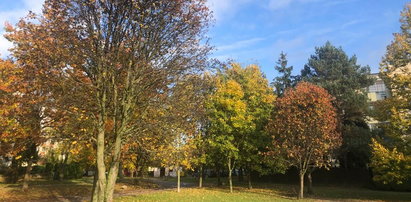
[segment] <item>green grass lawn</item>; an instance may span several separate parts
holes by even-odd
[[[227,190],[218,189],[214,188],[205,188],[201,189],[195,188],[183,188],[179,194],[174,190],[162,191],[144,194],[137,196],[133,196],[121,197],[115,200],[121,202],[144,201],[168,201],[172,202],[189,201],[203,201],[207,202],[224,201],[249,202],[247,201],[289,201],[293,199],[284,197],[273,192],[245,191],[240,191],[236,190],[235,193],[231,193]]]
[[[248,190],[245,182],[234,181],[234,193],[229,193],[229,189],[226,184],[220,187],[216,187],[216,178],[205,178],[204,188],[196,188],[197,183],[195,179],[187,177],[182,179],[187,187],[182,188],[181,192],[177,193],[175,188],[176,184],[176,178],[169,178],[166,180],[159,178],[126,178],[117,183],[115,194],[115,201],[123,202],[140,201],[221,201],[285,201],[296,200],[298,190],[298,186],[294,184],[264,183],[261,182],[253,184],[254,189]],[[10,184],[0,183],[0,201],[89,201],[93,178],[84,178],[76,180],[53,181],[35,178],[31,181],[28,191],[21,191],[21,182],[14,184]],[[411,201],[411,192],[395,192],[371,190],[360,186],[351,186],[336,185],[332,186],[316,185],[314,187],[315,194],[311,195],[307,195],[303,201],[320,201],[324,200],[331,201]],[[222,183],[227,181],[222,178]]]
[[[201,189],[192,187],[188,188],[182,188],[181,192],[177,193],[175,189],[162,190],[141,194],[142,195],[120,197],[115,200],[122,202],[141,201],[224,201],[284,201],[297,200],[298,185],[286,184],[256,183],[252,186],[256,187],[250,190],[246,188],[246,183],[241,184],[237,182],[234,188],[234,193],[229,193],[229,190],[227,186],[215,187],[215,179],[208,179],[205,183],[206,187]],[[331,186],[319,185],[314,187],[315,194],[311,195],[306,195],[304,201],[319,201],[323,200],[336,201],[411,201],[411,192],[396,192],[372,190],[371,189],[355,186]],[[195,180],[188,178],[183,178],[182,181],[188,183],[194,183]],[[176,180],[169,177],[168,182],[173,182]]]
[[[143,194],[136,196],[129,196],[117,198],[116,201],[122,202],[143,201],[174,201],[178,202],[189,201],[249,201],[285,201],[296,200],[295,196],[283,191],[266,189],[256,189],[248,190],[244,188],[239,188],[237,187],[232,195],[227,189],[215,188],[183,188],[179,194],[174,190],[170,190],[160,191]],[[373,191],[374,190],[335,187],[317,187],[315,195],[307,195],[303,201],[319,201],[323,200],[334,201],[411,201],[411,193],[401,192]]]

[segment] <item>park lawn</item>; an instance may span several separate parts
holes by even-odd
[[[175,178],[170,178],[166,181],[160,178],[148,178],[144,179],[136,178],[126,178],[117,183],[115,193],[115,201],[123,202],[140,201],[241,201],[285,201],[296,200],[298,189],[297,184],[284,184],[255,182],[252,190],[247,189],[246,183],[240,183],[235,180],[234,193],[230,193],[226,184],[220,187],[215,186],[216,179],[210,178],[205,180],[205,187],[201,189],[194,187],[196,186],[195,179],[183,178],[182,181],[186,183],[186,187],[182,188],[181,192],[177,193],[175,187]],[[89,201],[92,187],[93,178],[84,178],[76,180],[52,181],[41,179],[33,179],[30,183],[30,188],[26,191],[21,191],[21,183],[15,184],[10,184],[0,183],[0,201]],[[372,190],[358,186],[348,186],[336,185],[332,186],[316,185],[314,187],[315,195],[307,195],[303,201],[407,201],[411,201],[411,192],[396,192]],[[225,178],[221,180],[225,183]]]
[[[117,198],[115,201],[122,202],[145,201],[168,201],[172,202],[189,201],[202,201],[206,202],[225,201],[247,202],[251,201],[289,201],[293,199],[288,197],[277,194],[273,191],[271,191],[256,189],[249,191],[240,190],[236,188],[234,193],[229,193],[228,189],[210,188],[183,188],[180,193],[177,193],[176,190],[168,190],[139,195],[137,196],[129,196]]]
[[[234,187],[234,193],[229,193],[228,187],[224,187],[220,188],[216,187],[196,188],[182,188],[181,192],[177,193],[175,189],[164,190],[135,196],[127,196],[118,198],[115,200],[121,202],[144,201],[176,201],[180,202],[189,201],[254,201],[283,201],[298,200],[296,198],[298,187],[294,185],[280,184],[273,184],[257,183],[255,188],[250,190],[245,188],[245,186],[239,187]],[[323,186],[314,187],[315,194],[311,195],[305,195],[305,199],[300,201],[385,201],[411,201],[411,192],[402,192],[380,191],[357,187]]]
[[[33,179],[29,184],[29,189],[24,191],[20,188],[22,187],[21,183],[11,184],[0,183],[0,201],[35,201],[39,200],[44,201],[57,201],[62,199],[75,200],[81,198],[85,196],[90,195],[92,186],[87,179],[58,181],[39,179]]]
[[[80,179],[66,180],[59,181],[55,180],[48,180],[40,178],[34,178],[29,183],[29,189],[24,191],[21,189],[22,185],[21,182],[14,184],[9,184],[0,182],[0,201],[72,201],[90,201],[93,179],[92,177],[85,177]],[[115,196],[124,195],[134,195],[149,192],[158,189],[159,185],[145,181],[136,181],[132,179],[125,179],[115,185]]]

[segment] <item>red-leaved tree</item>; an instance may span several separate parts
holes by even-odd
[[[332,104],[333,97],[323,88],[307,82],[301,82],[293,89],[286,91],[284,96],[276,100],[275,108],[270,121],[267,127],[268,132],[272,135],[273,139],[272,146],[268,154],[276,157],[280,155],[285,157],[289,165],[297,167],[300,179],[300,185],[299,198],[303,198],[304,176],[311,168],[320,167],[327,167],[331,165],[332,155],[333,151],[341,145],[341,136],[337,131],[337,124],[336,111]]]

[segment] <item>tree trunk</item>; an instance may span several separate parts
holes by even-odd
[[[177,179],[178,177],[177,184],[177,192],[180,192],[180,169],[178,164],[177,171]]]
[[[120,162],[119,165],[119,170],[118,175],[120,179],[124,179],[124,175],[122,162]]]
[[[240,167],[239,170],[238,176],[238,180],[239,182],[243,182],[244,181],[243,168],[244,167]]]
[[[248,189],[252,189],[251,176],[251,169],[249,168],[246,170],[248,171],[247,175],[248,183]]]
[[[345,151],[344,156],[344,167],[347,174],[348,171],[348,153],[349,152]]]
[[[23,185],[22,189],[25,190],[29,189],[28,188],[28,183],[30,179],[32,167],[32,158],[30,158],[28,162],[28,165],[27,165],[23,181]]]
[[[105,190],[105,201],[107,202],[111,202],[113,201],[113,197],[114,189],[118,174],[118,170],[119,164],[118,162],[114,162],[112,166],[110,167],[109,171],[106,185]]]
[[[218,166],[217,171],[217,186],[220,186],[221,185],[221,181],[220,170]]]
[[[119,134],[117,134],[114,147],[113,160],[110,167],[109,171],[108,176],[105,193],[105,201],[107,202],[111,202],[113,201],[113,197],[114,189],[118,174],[119,170],[120,157],[121,149],[121,135]]]
[[[98,177],[97,176],[96,187],[96,192],[92,193],[98,194],[97,195],[92,197],[93,201],[98,202],[104,202],[106,182],[106,170],[104,158],[104,150],[105,150],[104,146],[105,138],[104,123],[100,117],[99,120],[99,125],[97,139],[97,156],[96,160]]]
[[[93,180],[93,185],[92,192],[91,201],[94,202],[98,200],[96,199],[98,194],[97,184],[98,174],[97,168],[95,168]]]
[[[310,171],[307,173],[308,187],[308,192],[309,194],[313,194],[312,183],[312,176],[311,175],[312,171]]]
[[[203,167],[201,164],[199,172],[199,188],[202,188],[203,178]]]
[[[69,152],[64,152],[66,153],[62,153],[62,157],[63,155],[64,159],[63,158],[60,164],[58,174],[58,178],[59,180],[63,180],[65,177],[65,173],[66,167],[68,160],[68,156]]]
[[[232,173],[231,162],[231,158],[229,158],[228,161],[228,167],[229,175],[229,179],[230,193],[233,193],[232,180]]]
[[[300,178],[300,188],[298,197],[299,199],[303,199],[304,195],[304,173],[300,172],[299,176]]]

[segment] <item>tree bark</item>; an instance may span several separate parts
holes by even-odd
[[[247,175],[248,183],[248,189],[252,189],[251,176],[251,169],[249,168],[246,170],[248,171]]]
[[[177,192],[180,192],[180,168],[178,164],[177,171],[177,179],[178,177],[177,184]]]
[[[111,165],[109,170],[107,182],[105,189],[105,201],[107,202],[111,202],[113,201],[113,197],[114,189],[118,174],[119,170],[120,157],[121,149],[121,135],[119,134],[118,133],[115,141],[113,157]]]
[[[233,193],[232,180],[232,173],[231,162],[231,158],[229,158],[228,161],[228,167],[229,175],[229,179],[230,193]]]
[[[220,186],[221,185],[221,181],[220,170],[218,166],[216,170],[217,170],[217,186]]]
[[[32,168],[32,158],[30,158],[28,162],[28,165],[27,165],[23,181],[23,185],[22,189],[25,190],[29,189],[28,188],[28,183],[30,179],[31,173],[30,175]]]
[[[203,167],[201,164],[199,172],[199,188],[202,188],[203,180]]]
[[[119,170],[118,175],[120,179],[124,179],[124,175],[122,162],[120,162],[119,165]]]
[[[66,152],[62,153],[62,154],[64,158],[61,162],[58,171],[59,169],[58,174],[58,178],[59,180],[63,180],[65,178],[65,174],[66,166],[67,165],[69,152]]]
[[[91,201],[93,202],[97,201],[97,197],[98,193],[97,185],[98,173],[97,168],[95,168],[93,180],[93,185],[92,192]]]
[[[104,158],[104,149],[105,151],[104,144],[105,138],[104,123],[101,116],[101,118],[99,118],[99,125],[97,139],[97,163],[96,161],[97,167],[97,171],[98,175],[96,185],[96,192],[94,192],[98,195],[92,197],[93,201],[100,202],[104,202],[105,193],[106,177],[106,170]]]
[[[300,188],[298,197],[299,199],[303,199],[304,195],[304,173],[300,172],[299,176],[300,178]]]
[[[308,171],[310,172],[307,172],[308,188],[308,192],[309,194],[313,194],[312,183],[312,176],[311,175],[312,171]]]
[[[239,169],[238,180],[239,182],[243,182],[244,181],[243,168],[244,167],[240,167]]]

